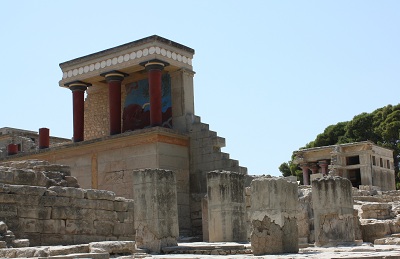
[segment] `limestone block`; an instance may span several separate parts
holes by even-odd
[[[93,242],[89,243],[89,247],[90,253],[93,253],[106,252],[110,254],[117,254],[122,253],[120,254],[127,253],[132,254],[136,252],[135,245],[135,241],[106,241],[102,242]]]
[[[87,219],[94,219],[96,214],[96,217],[97,215],[95,210],[91,209],[75,208],[71,207],[53,207],[52,209],[52,213],[51,218],[54,219]]]
[[[65,220],[60,220],[48,219],[46,220],[40,220],[40,224],[42,225],[42,229],[41,233],[60,234],[64,234],[65,232]]]
[[[26,205],[24,206],[19,206],[18,209],[18,217],[28,218],[41,219],[50,219],[51,213],[51,207],[44,207],[38,206]]]
[[[71,187],[51,186],[53,187],[49,187],[49,190],[53,191],[57,193],[57,196],[66,197],[68,197],[82,199],[85,197],[85,190],[83,189]]]
[[[59,207],[70,206],[71,204],[71,199],[67,197],[51,196],[42,196],[40,199],[39,205],[41,206],[48,207]],[[75,198],[74,200],[76,200]]]
[[[15,204],[0,203],[0,218],[15,217],[17,217],[17,205]]]
[[[110,221],[103,221],[95,220],[93,223],[94,229],[96,230],[95,234],[98,235],[108,236],[112,236],[114,229],[114,222]]]
[[[21,185],[9,185],[8,188],[9,193],[17,194],[30,195],[38,196],[42,196],[45,192],[47,190],[46,187],[33,186]]]
[[[299,249],[298,244],[297,212],[298,206],[298,189],[297,184],[281,178],[260,177],[251,181],[251,222],[252,230],[250,239],[254,255],[272,254],[279,253],[297,253]]]
[[[28,233],[32,232],[36,233],[40,233],[42,230],[41,221],[37,219],[21,218],[20,219],[20,227],[24,232]]]
[[[70,204],[72,207],[81,208],[92,209],[96,209],[98,207],[97,200],[80,199],[72,198],[70,200]]]
[[[39,172],[34,172],[33,170],[13,169],[11,170],[14,175],[14,181],[13,183],[17,185],[23,185],[42,186],[47,186],[48,180],[48,179],[43,173]]]
[[[81,235],[82,234],[92,234],[94,229],[93,226],[93,221],[89,219],[90,220],[66,220],[65,227],[66,234],[73,234],[73,235],[77,234]]]
[[[128,202],[124,201],[114,201],[114,210],[117,211],[121,212],[123,211],[127,211],[128,209]]]
[[[4,241],[0,241],[0,249],[7,248],[7,243]]]
[[[112,211],[114,211],[114,202],[109,200],[97,200],[95,201],[96,203],[96,209]]]
[[[57,234],[53,234],[41,233],[40,237],[42,246],[51,246],[63,244],[64,245],[71,245],[76,244],[74,241],[74,237],[73,235]]]
[[[98,210],[93,210],[94,214],[92,218],[96,220],[114,221],[118,220],[117,219],[117,212],[113,211],[103,210],[96,209]]]
[[[318,246],[335,246],[339,244],[350,244],[355,242],[355,231],[353,211],[353,206],[352,187],[351,183],[348,179],[339,177],[329,177],[312,181],[312,195],[314,214],[315,244]]]
[[[87,189],[86,191],[85,198],[90,199],[95,199],[115,201],[115,193],[110,191],[93,189]]]
[[[113,235],[116,236],[134,236],[135,234],[135,230],[133,222],[129,223],[123,223],[115,222],[114,225]]]
[[[12,184],[14,183],[14,176],[13,172],[4,170],[3,171],[0,167],[0,181],[1,183]]]
[[[247,241],[246,210],[244,187],[244,175],[235,172],[219,171],[212,171],[207,174],[207,191],[208,213],[208,237],[210,242],[236,242]]]
[[[65,176],[65,178],[64,178],[67,183],[68,188],[69,187],[80,188],[77,178],[72,176]]]
[[[134,221],[134,213],[132,212],[117,212],[117,217],[119,222],[124,223],[133,223]]]
[[[29,239],[16,239],[12,241],[12,247],[16,248],[29,247],[30,244]]]
[[[363,241],[366,242],[371,242],[373,243],[375,239],[383,238],[385,236],[391,233],[390,231],[390,227],[388,222],[380,221],[374,221],[372,222],[362,222],[361,226]]]
[[[64,255],[80,253],[89,253],[89,244],[81,244],[83,245],[78,245],[60,246],[53,246],[49,247],[49,255],[51,256]]]
[[[384,203],[367,203],[369,204],[365,204],[361,205],[361,211],[362,209],[361,218],[366,219],[385,219],[392,218],[395,216],[392,212],[392,207],[390,204]]]
[[[177,195],[176,190],[176,177],[174,172],[166,170],[154,169],[146,169],[133,171],[134,183],[134,194],[135,198],[134,205],[134,224],[136,231],[136,240],[138,247],[146,248],[153,252],[159,253],[163,247],[177,245],[177,239],[179,234],[178,223]]]
[[[27,247],[25,248],[15,248],[15,257],[21,257],[25,258],[34,257],[48,257],[49,253],[48,252],[48,248],[46,247]]]

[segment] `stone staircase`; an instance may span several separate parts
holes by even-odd
[[[187,129],[190,137],[190,189],[191,195],[190,199],[191,209],[192,235],[202,238],[202,212],[201,203],[207,192],[206,174],[211,171],[220,170],[237,172],[247,175],[247,168],[240,166],[238,160],[231,159],[229,154],[221,151],[221,147],[225,147],[225,138],[218,136],[217,132],[209,130],[209,125],[201,122],[201,117],[194,115],[187,115],[186,118]]]

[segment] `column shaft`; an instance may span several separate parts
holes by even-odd
[[[157,68],[150,68],[148,71],[149,90],[150,100],[150,122],[151,126],[161,126],[162,124],[162,81],[161,79],[162,73],[161,69]]]
[[[120,134],[121,132],[121,81],[119,80],[110,80],[112,81],[108,81],[109,93],[109,106],[110,126],[110,135]]]
[[[77,83],[66,84],[72,92],[73,100],[73,141],[75,142],[79,142],[84,140],[84,93],[87,88],[88,84],[84,83],[77,82]]]
[[[121,134],[121,85],[124,77],[129,75],[122,72],[113,70],[115,71],[110,71],[100,75],[105,77],[108,84],[109,92],[109,113],[110,131],[110,135]]]
[[[304,165],[305,166],[299,166],[302,168],[303,176],[303,184],[306,185],[310,185],[309,173],[308,172],[309,167]]]

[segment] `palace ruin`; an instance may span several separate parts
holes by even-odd
[[[357,247],[361,251],[387,251],[385,259],[400,251],[397,245],[400,240],[400,193],[394,190],[393,157],[391,151],[366,142],[297,151],[297,161],[302,166],[305,185],[299,185],[294,179],[247,175],[247,169],[221,150],[225,145],[225,139],[219,136],[195,115],[193,89],[193,49],[155,35],[59,64],[64,75],[58,84],[62,87],[71,90],[73,103],[73,140],[51,137],[48,128],[40,128],[39,133],[11,128],[0,129],[0,245],[0,257],[29,257],[72,258],[77,257],[106,258],[120,256],[155,257],[159,254],[179,254],[226,255],[235,256],[292,253],[296,254],[323,253],[322,247]],[[366,248],[362,241],[374,243],[377,248]]]

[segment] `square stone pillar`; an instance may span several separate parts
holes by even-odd
[[[297,184],[281,178],[260,177],[251,181],[251,223],[252,227],[251,240],[251,244],[254,255],[286,253],[297,253],[299,249],[298,246],[298,237],[297,218],[296,218],[298,203],[298,188]]]
[[[208,230],[209,242],[236,242],[247,241],[246,218],[244,175],[235,172],[221,171],[212,171],[207,174],[207,184],[208,214]]]
[[[176,246],[179,234],[176,183],[176,177],[174,171],[156,169],[133,170],[133,180],[134,184],[133,188],[134,202],[134,224],[136,232],[136,243],[138,247],[150,250],[151,252],[160,253],[163,247],[172,246]]]
[[[316,246],[336,246],[340,244],[354,244],[355,238],[353,208],[352,185],[348,179],[340,177],[330,177],[314,180],[312,183],[312,195],[314,215],[315,243]]]

